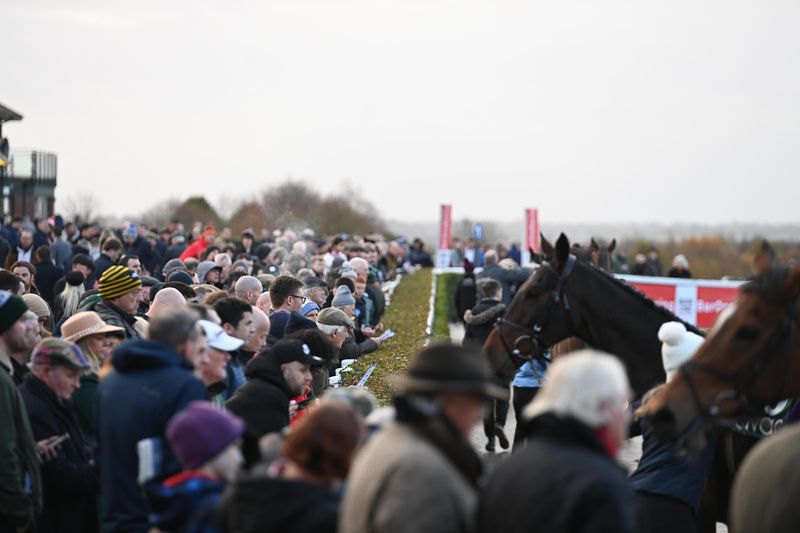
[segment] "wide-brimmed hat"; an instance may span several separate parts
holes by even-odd
[[[109,325],[103,321],[99,314],[93,311],[85,311],[74,314],[62,324],[61,329],[62,339],[76,343],[84,338],[94,335],[113,333],[117,333],[122,334],[124,330],[120,327]]]
[[[447,343],[436,343],[419,349],[405,376],[394,376],[389,379],[401,394],[438,394],[442,393],[475,394],[490,398],[508,400],[509,390],[498,385],[493,381],[490,366],[485,356],[479,350]]]

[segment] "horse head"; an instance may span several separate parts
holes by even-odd
[[[568,303],[563,292],[566,282],[574,267],[576,259],[570,253],[570,242],[562,232],[554,247],[542,235],[542,249],[544,256],[548,257],[527,281],[520,287],[502,319],[499,319],[483,347],[499,378],[509,380],[513,377],[515,370],[531,357],[541,357],[547,348],[570,334],[568,315]]]
[[[766,271],[741,288],[737,301],[722,315],[694,357],[682,366],[676,376],[643,407],[639,414],[651,418],[656,436],[664,440],[675,441],[684,446],[695,449],[703,445],[705,431],[715,426],[730,426],[737,416],[786,398],[800,394],[800,341],[797,334],[800,293],[800,267],[792,271],[782,270]]]

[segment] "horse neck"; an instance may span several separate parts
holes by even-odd
[[[663,323],[670,320],[670,313],[657,308],[600,272],[577,268],[565,287],[565,293],[580,316],[574,333],[594,348],[607,352],[620,358],[626,364],[632,388],[638,396],[665,379],[661,355],[661,345],[658,339],[658,330]]]

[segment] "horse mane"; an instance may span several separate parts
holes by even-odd
[[[767,270],[761,274],[742,285],[740,291],[750,294],[754,294],[775,305],[782,306],[789,303],[785,290],[784,283],[791,270],[785,268],[779,268]]]
[[[614,284],[626,291],[650,309],[654,310],[669,319],[668,321],[676,321],[681,323],[685,326],[687,330],[699,335],[705,338],[705,333],[693,325],[676,316],[672,312],[665,308],[658,305],[644,294],[625,282],[624,280],[617,278],[590,264],[582,263],[586,266],[590,267],[590,271],[593,271],[609,279]]]

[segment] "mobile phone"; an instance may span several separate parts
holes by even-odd
[[[309,397],[297,403],[298,410],[306,408],[315,398],[311,397]]]
[[[66,433],[62,435],[61,435],[53,441],[50,445],[51,447],[55,447],[60,445],[71,437],[68,435],[70,434]]]

